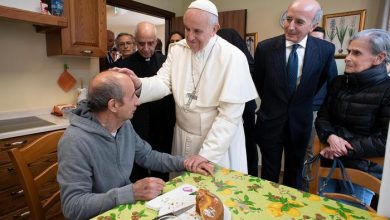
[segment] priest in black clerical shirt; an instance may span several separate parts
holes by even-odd
[[[173,130],[175,122],[175,109],[173,97],[174,96],[170,95],[162,99],[140,105],[131,120],[133,127],[140,137],[150,143],[153,149],[163,152],[171,154],[173,133]],[[117,63],[117,67],[126,68],[131,69],[139,77],[149,77],[155,75],[165,61],[166,58],[163,54],[154,52],[157,42],[156,29],[153,24],[146,22],[142,22],[137,25],[135,33],[135,38],[138,50],[127,58]],[[159,177],[166,181],[168,180],[169,175],[151,171],[148,171],[138,166],[135,166],[130,178],[132,182],[134,182],[142,178],[149,176]]]

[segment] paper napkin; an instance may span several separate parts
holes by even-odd
[[[193,204],[195,203],[195,199],[196,195],[193,193],[198,190],[195,186],[188,184],[184,184],[180,186],[151,200],[146,203],[146,207],[154,210],[159,211],[159,215],[166,213],[170,211],[175,210],[188,205]],[[189,194],[194,194],[192,195]]]

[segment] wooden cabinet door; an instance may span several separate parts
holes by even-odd
[[[246,29],[246,17],[247,13],[246,9],[242,9],[244,10],[237,10],[231,11],[219,12],[219,21],[221,28],[232,28],[236,30],[241,36],[244,40],[245,39]]]
[[[68,18],[68,27],[58,30],[50,31],[46,33],[47,45],[47,55],[71,55],[100,57],[105,56],[107,36],[106,31],[107,27],[106,22],[106,0],[64,0],[64,16]]]

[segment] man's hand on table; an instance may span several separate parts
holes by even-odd
[[[197,173],[208,176],[210,175],[213,176],[214,174],[214,165],[210,163],[209,162],[207,159],[199,155],[192,155],[188,157],[187,157],[184,162],[185,169],[191,172]]]
[[[148,177],[137,181],[133,184],[133,188],[134,198],[136,201],[141,200],[150,200],[160,195],[165,185],[165,182],[161,179],[152,177]]]

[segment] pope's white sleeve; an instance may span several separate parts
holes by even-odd
[[[155,76],[150,77],[140,78],[142,84],[142,88],[140,96],[140,104],[153,101],[158,100],[170,94],[171,94],[171,63],[172,61],[171,56],[168,56],[166,60]]]
[[[232,103],[220,102],[218,109],[218,114],[213,123],[211,128],[206,137],[200,150],[199,155],[207,159],[212,162],[217,163],[227,151],[236,133],[240,123],[242,123],[242,115],[245,107],[245,103]]]

